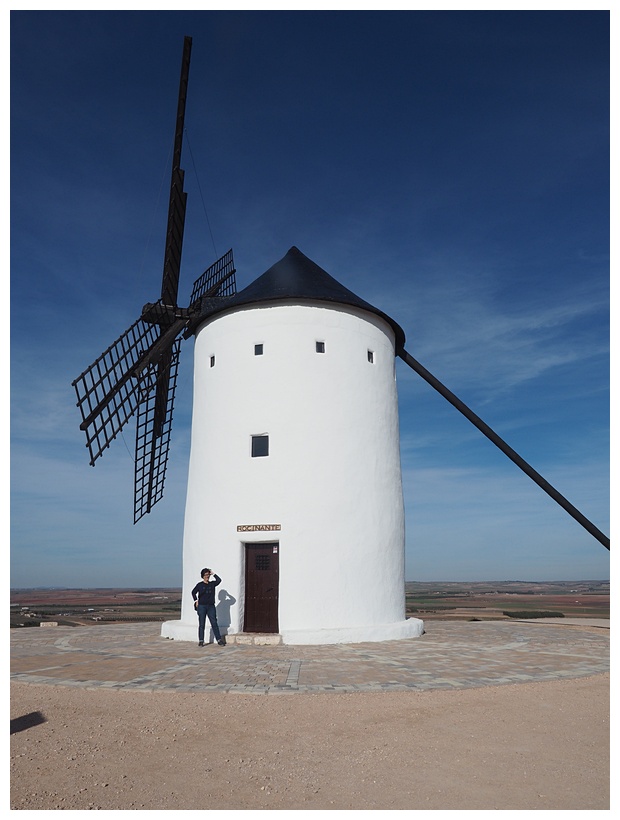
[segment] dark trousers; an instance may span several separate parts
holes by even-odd
[[[217,621],[216,609],[215,604],[203,605],[199,604],[197,609],[199,622],[198,635],[198,640],[202,643],[204,640],[206,619],[208,616],[216,642],[222,639]]]

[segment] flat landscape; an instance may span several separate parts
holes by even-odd
[[[155,588],[145,589],[134,587],[130,588],[108,588],[76,589],[44,588],[11,590],[11,627],[37,626],[42,622],[52,622],[65,626],[82,626],[97,623],[122,623],[144,621],[162,621],[180,619],[181,603],[181,588]]]
[[[480,582],[407,582],[405,586],[407,613],[423,619],[458,619],[503,620],[523,612],[534,613],[551,613],[546,617],[555,616],[608,619],[610,610],[610,581],[586,580],[582,581],[534,582],[528,581]]]
[[[424,619],[471,620],[503,620],[526,613],[531,617],[546,613],[546,617],[610,618],[610,581],[586,581],[556,582],[509,581],[495,582],[406,582],[405,589],[407,614]],[[62,589],[54,588],[11,589],[11,628],[37,626],[44,622],[67,626],[81,626],[96,623],[117,623],[174,620],[180,618],[181,588],[133,588]]]

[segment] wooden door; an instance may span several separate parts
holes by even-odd
[[[244,632],[278,633],[279,543],[245,543],[245,587]]]

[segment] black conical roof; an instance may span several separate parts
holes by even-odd
[[[285,256],[249,285],[234,296],[222,303],[219,310],[209,311],[210,316],[214,312],[227,311],[242,306],[263,302],[269,302],[281,300],[306,300],[331,302],[356,307],[379,316],[389,323],[395,332],[397,348],[404,346],[405,335],[401,327],[393,320],[377,308],[362,299],[342,285],[328,273],[302,253],[298,248],[293,246]]]

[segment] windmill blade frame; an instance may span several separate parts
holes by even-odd
[[[203,297],[225,297],[235,295],[236,289],[235,269],[232,248],[215,262],[194,282],[190,299],[190,310],[197,307]]]
[[[161,292],[161,300],[165,305],[176,306],[177,302],[186,209],[187,195],[184,189],[184,171],[180,168],[181,160],[185,113],[192,42],[192,38],[185,36],[184,42],[177,108],[168,215]]]
[[[136,433],[134,500],[134,524],[162,497],[170,439],[170,432],[180,352],[180,336],[189,337],[189,326],[199,320],[203,298],[228,298],[237,292],[232,248],[207,269],[194,283],[192,304],[189,309],[171,307],[160,302],[146,304],[139,319],[111,345],[73,382],[82,419],[80,427],[85,433],[92,467],[138,410],[138,418]]]
[[[144,515],[150,512],[153,506],[162,498],[163,494],[170,444],[174,401],[180,355],[181,338],[177,338],[164,361],[157,364],[150,364],[141,372],[138,382],[138,392],[139,398],[136,425],[134,480],[134,525]],[[158,382],[167,386],[165,405],[161,407],[162,391],[156,389]]]
[[[209,267],[194,283],[189,309],[179,308],[177,304],[187,199],[181,162],[192,38],[185,36],[184,41],[178,96],[166,235],[160,300],[144,305],[140,318],[126,331],[73,382],[82,419],[80,427],[85,433],[92,466],[137,412],[134,473],[134,524],[162,498],[170,444],[171,428],[180,352],[181,334],[187,339],[200,318],[205,297],[219,299],[229,297],[237,293],[232,249]]]
[[[83,418],[79,428],[85,431],[90,458],[90,464],[94,466],[96,460],[118,435],[137,410],[139,398],[137,393],[135,377],[148,360],[148,355],[160,339],[160,328],[141,317],[111,345],[78,377],[72,383],[77,395],[77,405]]]
[[[189,310],[174,308],[164,304],[145,305],[142,313],[161,326],[161,334],[145,358],[149,364],[141,363],[138,409],[135,446],[134,524],[154,506],[162,497],[169,451],[173,410],[180,353],[180,333],[185,330],[185,338],[191,335],[187,330],[191,318],[199,316],[203,297],[235,295],[236,285],[232,248],[215,262],[194,282]]]
[[[173,319],[177,305],[178,292],[186,211],[187,195],[184,189],[184,172],[181,168],[182,147],[192,39],[186,36],[184,42],[178,95],[167,226],[159,314],[157,306],[145,306],[142,314],[152,316],[152,320],[160,325],[160,338],[151,351],[159,355],[157,363],[150,362],[147,369],[140,374],[138,390],[138,418],[136,427],[134,501],[134,523],[151,510],[153,505],[162,497],[170,440],[170,431],[180,348],[175,341],[178,335]]]

